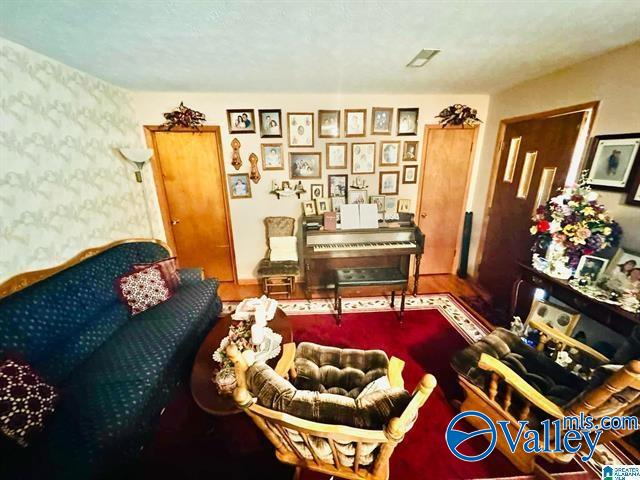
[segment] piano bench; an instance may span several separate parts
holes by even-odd
[[[396,288],[401,290],[400,322],[404,315],[406,291],[408,284],[408,277],[400,269],[392,267],[367,267],[365,268],[345,268],[335,269],[334,273],[335,293],[335,308],[338,314],[336,323],[340,324],[342,316],[342,299],[340,293],[340,289],[348,287],[379,286],[398,287],[391,290],[391,307],[394,308]]]

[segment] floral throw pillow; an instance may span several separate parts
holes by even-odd
[[[44,428],[46,420],[54,411],[59,395],[54,387],[44,382],[42,378],[34,372],[28,364],[16,360],[6,359],[0,365],[0,431],[9,438],[22,447],[27,447],[34,436]]]
[[[133,271],[140,271],[154,265],[158,266],[168,286],[172,293],[175,293],[178,289],[180,282],[180,277],[177,268],[177,257],[170,257],[172,258],[165,259],[152,263],[133,264]]]
[[[170,298],[172,294],[158,266],[154,265],[143,270],[126,274],[116,280],[117,288],[122,301],[130,308],[132,315],[138,314]]]

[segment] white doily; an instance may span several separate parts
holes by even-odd
[[[255,360],[265,362],[278,356],[281,350],[282,336],[274,331],[270,327],[265,327],[264,336],[264,340],[260,345],[254,346],[255,350]],[[229,337],[227,336],[221,340],[220,346],[212,355],[213,360],[219,363],[224,362],[219,352],[223,352],[229,344]]]

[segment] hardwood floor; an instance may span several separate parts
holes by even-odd
[[[481,292],[475,287],[471,281],[463,279],[451,274],[420,275],[418,293],[422,294],[429,293],[452,293],[458,297],[465,296],[482,296]],[[221,283],[219,289],[219,294],[223,301],[235,301],[250,297],[260,296],[262,293],[261,286],[257,284],[249,285],[242,285],[234,283]],[[344,296],[368,296],[382,294],[383,290],[373,287],[368,287],[359,289],[354,288],[346,290]],[[305,298],[304,295],[303,284],[297,284],[292,298],[297,299]],[[313,294],[313,298],[321,298],[331,296],[331,292],[320,292]],[[279,296],[275,298],[286,298],[283,296]]]

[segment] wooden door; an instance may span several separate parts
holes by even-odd
[[[226,182],[220,144],[220,133],[218,127],[206,127],[200,132],[181,130],[164,131],[148,126],[147,131],[151,135],[154,152],[154,171],[160,198],[164,223],[169,242],[175,250],[181,267],[203,267],[207,277],[213,277],[223,281],[235,281],[235,263],[226,190]]]
[[[488,214],[483,253],[478,272],[478,282],[491,296],[493,306],[500,310],[507,307],[511,293],[511,288],[517,273],[517,262],[530,263],[533,240],[529,229],[542,179],[551,177],[551,185],[548,189],[549,194],[542,197],[542,204],[560,188],[564,186],[585,112],[581,111],[547,118],[536,118],[507,124],[502,142],[496,179]],[[519,138],[518,155],[511,155],[512,161],[508,161],[510,150],[514,151]]]
[[[425,140],[418,212],[418,224],[425,236],[425,248],[420,267],[420,274],[452,273],[455,269],[455,263],[458,253],[468,180],[472,158],[472,154],[478,128],[443,128],[439,126],[425,126]]]

